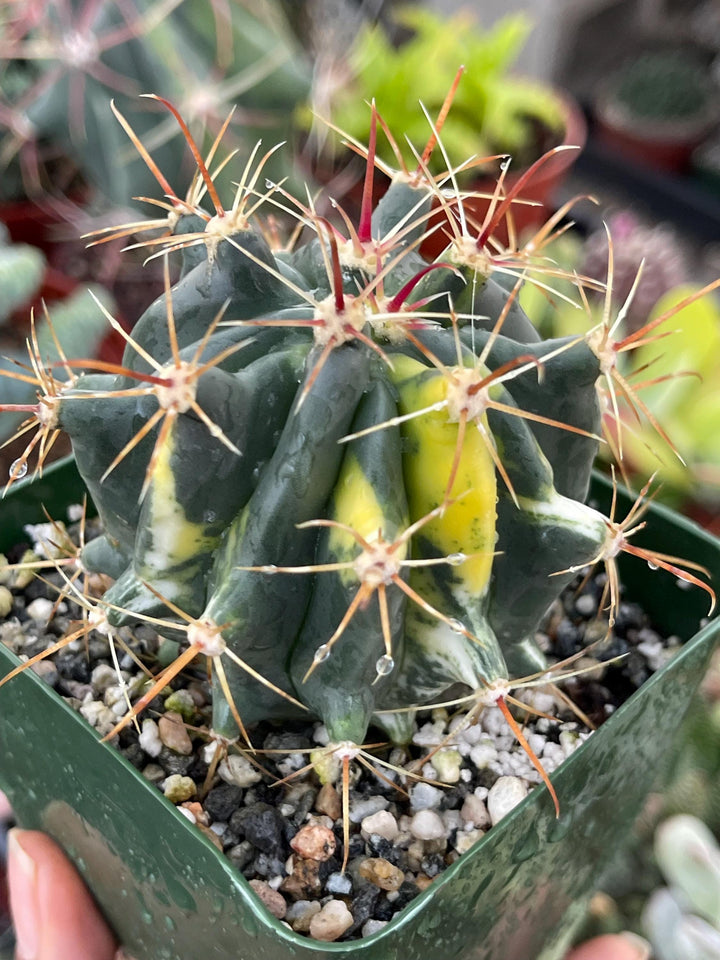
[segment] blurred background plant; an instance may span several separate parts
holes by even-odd
[[[511,74],[511,69],[530,32],[533,21],[523,14],[508,15],[485,31],[470,10],[462,10],[451,16],[436,14],[419,4],[394,9],[392,23],[364,23],[354,36],[348,49],[328,63],[315,77],[309,106],[300,108],[300,123],[310,130],[315,146],[325,144],[328,129],[316,121],[316,115],[330,120],[350,136],[364,142],[371,124],[367,103],[375,99],[378,111],[390,129],[398,133],[400,147],[409,168],[418,165],[406,141],[420,149],[427,140],[430,125],[417,104],[420,100],[431,117],[437,117],[447,94],[448,81],[462,64],[466,69],[453,100],[452,124],[443,130],[443,142],[451,165],[456,166],[468,157],[511,153],[519,166],[527,166],[547,149],[563,140],[565,113],[556,93],[544,84]],[[388,164],[397,165],[388,142],[378,140],[378,153]],[[442,172],[448,165],[439,150],[431,164],[432,172]]]
[[[293,108],[309,91],[309,67],[278,6],[267,0],[257,3],[216,0],[86,0],[31,2],[4,4],[0,32],[2,78],[0,162],[3,166],[2,197],[87,196],[86,191],[96,190],[95,200],[121,206],[133,204],[135,196],[152,194],[156,182],[108,107],[111,98],[152,154],[169,181],[177,184],[183,163],[193,172],[177,128],[166,121],[160,105],[139,95],[151,93],[170,99],[187,119],[198,144],[207,146],[235,105],[225,144],[248,155],[260,135],[273,144],[288,137]]]

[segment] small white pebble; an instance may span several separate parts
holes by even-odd
[[[444,791],[427,783],[421,782],[411,787],[409,792],[411,804],[411,808],[415,811],[426,809],[434,809],[439,807],[444,796]]]
[[[484,836],[485,832],[483,829],[476,828],[468,831],[458,833],[455,842],[455,849],[460,855],[468,851],[476,842]]]
[[[386,810],[381,810],[362,819],[361,826],[361,831],[363,836],[367,839],[373,835],[377,835],[389,841],[394,841],[399,834],[399,830],[396,818]]]
[[[93,688],[99,696],[103,694],[108,687],[117,683],[117,674],[114,668],[108,664],[99,664],[92,670],[91,677],[91,681]]]
[[[41,623],[47,623],[50,619],[54,606],[54,602],[50,599],[38,597],[26,606],[26,613],[31,619]]]
[[[489,737],[483,737],[485,738],[470,750],[470,760],[478,770],[486,767],[497,759],[497,750]]]
[[[365,923],[361,929],[362,937],[367,937],[377,932],[387,925],[388,921],[369,919]]]
[[[80,713],[102,736],[106,736],[113,729],[117,722],[117,715],[112,712],[102,701],[93,700],[80,706]]]
[[[434,810],[429,809],[425,809],[417,812],[413,817],[410,826],[410,830],[413,836],[421,840],[433,840],[446,837],[447,831],[442,819]]]
[[[475,827],[484,827],[490,825],[490,819],[487,808],[483,800],[482,800],[474,794],[469,794],[464,801],[460,813],[463,820],[467,823]]]
[[[528,788],[526,782],[516,777],[510,776],[505,776],[499,778],[490,789],[487,800],[487,805],[492,825],[496,824],[527,796]]]
[[[262,778],[261,773],[254,767],[250,763],[247,759],[237,754],[232,754],[220,763],[218,771],[220,778],[227,783],[244,788],[259,782]]]
[[[445,737],[445,723],[441,720],[434,723],[427,723],[417,730],[413,736],[412,741],[415,744],[421,746],[434,746],[442,742]]]
[[[339,900],[332,899],[325,903],[321,910],[311,918],[309,927],[310,937],[327,942],[332,942],[338,939],[353,923],[353,917],[345,903]]]
[[[384,797],[378,795],[365,798],[352,806],[349,813],[349,819],[354,823],[360,823],[366,818],[388,807],[389,801]]]

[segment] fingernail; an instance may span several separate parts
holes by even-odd
[[[620,935],[624,940],[634,948],[637,960],[648,960],[651,956],[651,946],[649,942],[642,937],[630,931],[623,931]]]
[[[10,903],[16,939],[16,952],[17,960],[34,960],[39,947],[39,920],[36,864],[23,847],[21,840],[23,832],[16,828],[8,832],[8,874],[10,882]]]

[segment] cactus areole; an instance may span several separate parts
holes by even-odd
[[[261,198],[256,186],[262,166],[244,171],[232,207],[225,210],[195,149],[214,213],[175,198],[169,235],[149,242],[167,258],[184,254],[181,278],[140,317],[128,339],[122,366],[67,357],[62,382],[35,357],[39,399],[26,424],[38,428],[22,462],[62,429],[72,440],[74,457],[104,525],[104,533],[81,551],[82,568],[114,578],[103,598],[81,600],[102,613],[106,630],[145,621],[179,644],[180,654],[115,728],[127,724],[178,671],[198,656],[207,658],[213,681],[213,732],[221,741],[248,740],[257,722],[307,716],[320,719],[345,768],[365,742],[371,726],[399,744],[408,737],[414,710],[435,703],[458,682],[477,694],[477,701],[501,703],[518,679],[544,672],[546,661],[533,640],[538,623],[560,591],[583,565],[606,562],[611,625],[618,601],[615,559],[620,551],[651,557],[630,541],[639,504],[623,524],[584,503],[601,432],[600,385],[609,385],[614,409],[631,394],[615,390],[610,319],[593,336],[543,342],[517,303],[517,291],[528,273],[550,290],[557,268],[542,256],[553,222],[524,247],[501,247],[492,232],[512,211],[513,198],[499,188],[483,225],[466,222],[460,195],[450,193],[447,251],[430,265],[418,253],[433,204],[448,205],[446,194],[423,170],[399,172],[371,212],[374,121],[363,206],[357,226],[345,215],[339,229],[271,184]],[[304,225],[306,237],[293,245],[279,245],[273,222],[257,219],[276,203]],[[672,556],[657,554],[652,562],[710,593],[701,572],[690,574]],[[599,283],[577,277],[579,308],[584,284]]]

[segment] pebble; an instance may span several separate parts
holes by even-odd
[[[287,905],[285,899],[281,894],[274,890],[264,881],[251,879],[248,884],[254,891],[258,897],[271,914],[281,920],[285,918],[287,911]]]
[[[159,718],[158,725],[158,731],[160,739],[165,746],[179,754],[187,756],[193,753],[192,742],[184,725],[183,717],[180,713],[169,711]]]
[[[290,846],[301,857],[322,862],[329,860],[334,854],[337,846],[337,842],[334,833],[327,827],[314,824],[310,824],[301,828],[290,841]]]
[[[439,781],[450,784],[459,782],[460,776],[460,771],[462,759],[460,752],[456,749],[440,750],[432,759],[432,765],[436,772],[436,777]]]
[[[0,618],[4,618],[8,616],[12,610],[13,606],[13,596],[10,590],[9,590],[4,586],[0,586]]]
[[[232,815],[229,822],[230,828],[239,835],[244,835],[259,851],[274,856],[286,856],[287,850],[284,831],[285,827],[285,822],[277,809],[269,804],[262,802],[258,802],[238,809]]]
[[[47,623],[52,615],[54,605],[54,601],[44,598],[38,597],[26,606],[26,612],[29,618],[40,623]]]
[[[102,736],[109,734],[116,724],[118,718],[103,702],[94,700],[81,706],[80,713],[98,732]]]
[[[166,778],[163,784],[163,791],[165,796],[172,802],[177,803],[188,800],[196,794],[197,790],[197,786],[192,778],[178,774],[173,774]]]
[[[365,818],[385,809],[389,806],[389,802],[384,796],[375,795],[356,802],[351,807],[349,815],[349,819],[354,823],[361,823]]]
[[[370,919],[362,926],[361,933],[364,938],[377,932],[387,925],[388,921]]]
[[[321,910],[310,919],[309,932],[312,937],[321,941],[332,942],[336,940],[353,925],[353,917],[345,903],[340,900],[333,899],[325,903]]]
[[[456,835],[454,846],[456,851],[460,854],[467,852],[475,843],[485,835],[485,830],[478,828],[467,831],[459,831]]]
[[[142,774],[146,779],[152,783],[159,784],[166,778],[166,774],[162,767],[158,764],[152,763],[148,763],[142,770]]]
[[[320,813],[324,813],[333,820],[337,820],[341,816],[342,806],[340,795],[332,784],[328,783],[322,786],[315,800],[315,809]]]
[[[447,832],[441,816],[433,810],[429,809],[424,809],[417,812],[413,817],[410,824],[410,831],[415,838],[421,840],[436,840],[445,837]]]
[[[485,803],[478,797],[474,794],[469,794],[465,799],[462,807],[460,811],[460,815],[465,822],[471,824],[475,827],[484,827],[490,825],[490,817]]]
[[[350,894],[353,886],[352,879],[348,873],[336,871],[328,876],[325,885],[325,890],[329,893],[344,895]]]
[[[280,889],[296,900],[304,900],[312,896],[319,896],[322,890],[322,883],[319,876],[320,865],[319,861],[308,860],[296,856],[292,857],[292,873],[282,881]]]
[[[520,802],[528,794],[528,787],[526,782],[518,777],[510,776],[500,776],[490,789],[487,800],[487,806],[492,826],[496,824]]]
[[[287,907],[285,918],[290,924],[293,930],[299,933],[305,933],[309,932],[311,920],[321,909],[321,905],[318,901],[298,900]]]
[[[368,858],[359,864],[359,873],[362,878],[387,891],[397,891],[405,880],[404,872],[384,858]]]
[[[181,689],[174,692],[165,699],[164,706],[166,713],[170,712],[179,714],[185,722],[191,722],[196,712],[196,706],[195,701],[192,695],[188,690]]]
[[[480,770],[485,768],[497,760],[497,750],[491,739],[486,736],[470,750],[470,759],[474,766]]]
[[[93,689],[97,696],[103,695],[105,691],[108,687],[117,683],[117,673],[115,669],[108,664],[99,664],[92,670],[91,677],[91,683]]]
[[[241,788],[245,788],[257,783],[262,779],[261,773],[244,757],[238,754],[231,754],[221,762],[218,769],[218,773],[221,779],[228,783],[233,784]]]
[[[148,718],[143,720],[142,725],[141,732],[138,738],[138,742],[145,752],[145,753],[154,758],[158,756],[162,749],[162,742],[159,735],[157,723],[153,720]]]
[[[240,806],[242,799],[242,789],[232,784],[222,783],[209,791],[205,799],[205,806],[208,813],[214,821],[228,821],[232,814]]]
[[[398,837],[399,829],[395,816],[386,810],[382,810],[368,816],[363,819],[361,823],[361,833],[367,839],[374,835],[378,836],[389,841],[393,841]]]
[[[425,782],[419,782],[411,787],[409,792],[411,805],[411,808],[415,811],[426,809],[435,809],[439,807],[444,796],[444,791]]]

